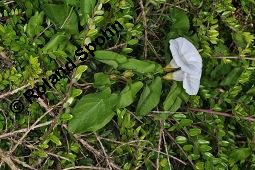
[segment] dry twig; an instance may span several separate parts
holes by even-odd
[[[143,20],[144,30],[144,58],[147,59],[147,54],[148,48],[147,50],[148,43],[147,45],[148,40],[147,25],[147,20],[145,11],[144,7],[143,2],[142,0],[139,0],[139,4],[141,8]]]
[[[164,129],[160,128],[160,134],[158,144],[158,153],[156,167],[157,165],[156,170],[159,170],[159,161],[160,157],[159,159],[160,155],[161,148],[162,136],[163,130]]]
[[[12,136],[17,135],[15,134],[27,132],[29,128],[25,128],[23,129],[22,129],[15,131],[7,133],[5,133],[1,135],[0,134],[0,139],[6,138]],[[42,127],[46,126],[52,123],[52,121],[50,121],[40,124],[37,125],[32,128],[31,126],[30,129],[31,130],[32,130]]]
[[[16,166],[11,159],[10,155],[7,153],[6,153],[0,149],[0,159],[4,162],[9,166],[11,170],[18,170],[20,169],[16,167]]]
[[[31,130],[34,129],[37,124],[48,114],[57,106],[63,103],[61,102],[59,103],[50,109],[46,112],[40,117],[36,120],[34,124],[32,124],[32,126],[27,128],[27,131],[25,133],[16,144],[11,150],[10,153],[14,152],[16,149],[22,142]]]
[[[0,95],[0,100],[12,95],[18,93],[20,91],[21,91],[30,86],[30,84],[26,84],[28,85],[25,85],[12,91],[10,91],[6,93]]]
[[[79,137],[79,136],[74,134],[74,136],[76,139],[77,140],[89,151],[94,154],[95,158],[106,159],[104,156],[104,154],[94,148],[88,143],[84,140]],[[119,170],[122,169],[118,167],[114,162],[109,159],[109,162],[111,166],[115,169]],[[63,127],[67,128],[66,126]]]
[[[21,165],[26,168],[33,170],[35,170],[37,169],[29,165],[22,161],[21,161],[17,158],[12,157],[11,159],[15,162]]]
[[[98,134],[94,133],[96,137],[96,138],[100,145],[102,150],[103,150],[104,155],[105,155],[106,160],[110,169],[112,169],[110,164],[109,157],[106,152],[104,147],[100,139],[97,135]]]
[[[109,170],[106,168],[97,167],[87,166],[73,166],[75,167],[71,167],[63,169],[64,170],[71,170],[75,169],[90,170]]]
[[[167,143],[165,137],[164,131],[163,129],[162,134],[163,139],[166,155],[167,153],[167,158],[169,166],[170,170],[171,168],[171,163],[169,157]],[[163,127],[164,123],[163,121],[160,121],[160,125],[162,129],[164,126]]]

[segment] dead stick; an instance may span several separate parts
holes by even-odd
[[[20,170],[20,169],[16,167],[16,166],[13,162],[8,154],[4,152],[0,149],[0,159],[6,163],[10,168],[12,170]]]
[[[13,136],[19,133],[23,133],[29,130],[27,129],[29,128],[26,128],[22,129],[15,131],[7,133],[0,135],[0,139],[6,138],[12,136]],[[42,127],[46,126],[52,123],[52,121],[50,121],[40,124],[37,125],[32,128],[29,129],[32,130]]]

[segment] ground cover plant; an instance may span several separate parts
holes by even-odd
[[[222,170],[255,169],[255,102],[254,98],[255,92],[255,28],[255,1],[218,0],[60,0],[0,0],[0,169],[55,169],[150,169],[191,169]],[[192,61],[195,67],[190,67],[189,54],[201,55],[201,60],[197,58]],[[184,80],[176,81],[176,72],[184,71]],[[183,59],[184,64],[180,64],[176,55]],[[191,82],[198,90],[184,83]],[[173,60],[175,61],[179,68],[173,68]],[[186,43],[188,51],[183,47]]]

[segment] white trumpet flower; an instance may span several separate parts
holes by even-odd
[[[170,45],[170,48],[173,58],[167,68],[180,68],[182,69],[175,72],[171,75],[171,79],[178,81],[183,81],[183,87],[188,94],[191,95],[195,95],[197,94],[199,90],[200,80],[202,72],[202,59],[199,53],[193,44],[186,39],[182,37],[178,37],[180,38],[174,39],[169,41]]]

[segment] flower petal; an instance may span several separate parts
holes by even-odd
[[[172,77],[173,80],[179,81],[183,81],[184,77],[184,72],[182,70],[178,70],[178,71],[173,72]]]
[[[199,89],[201,74],[201,72],[197,74],[192,74],[184,73],[183,86],[183,87],[185,90],[189,95],[196,95],[198,93]]]
[[[193,44],[186,39],[182,37],[179,37],[179,38],[172,40],[168,41],[170,42],[170,48],[173,58],[174,61],[177,66],[181,67],[181,69],[185,72],[190,73],[194,73],[194,74],[200,71],[202,67],[202,59],[199,53]]]
[[[170,63],[170,66],[173,68],[179,68],[179,67],[176,63],[174,59],[172,59]]]

